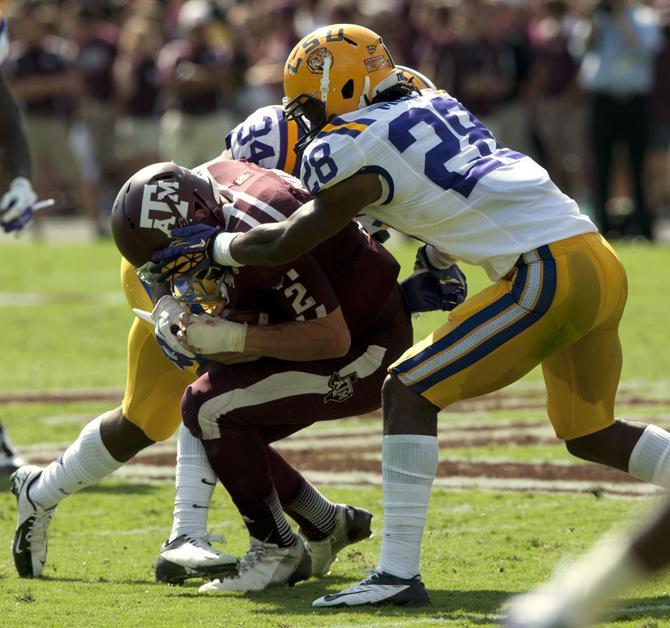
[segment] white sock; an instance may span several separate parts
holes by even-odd
[[[572,565],[560,568],[548,583],[538,589],[552,599],[551,605],[560,610],[560,616],[567,620],[565,625],[576,626],[590,626],[603,616],[610,603],[618,596],[631,587],[646,580],[649,576],[632,552],[629,541],[619,537],[610,537],[601,541]]]
[[[438,442],[436,437],[419,435],[388,435],[383,438],[382,465],[384,504],[384,528],[378,570],[403,578],[410,578],[419,574],[421,541],[427,514],[431,487],[437,471],[438,459]]]
[[[648,425],[632,451],[629,461],[629,474],[636,478],[666,488],[670,488],[670,432],[653,425]]]
[[[99,416],[84,427],[76,441],[70,445],[60,457],[45,468],[40,476],[30,488],[30,498],[44,508],[51,508],[61,501],[65,497],[91,485],[95,484],[123,465],[111,455],[103,443],[100,432],[100,424],[103,416]]]
[[[183,534],[198,537],[204,535],[207,530],[208,509],[217,479],[209,463],[202,443],[192,435],[185,426],[181,424],[178,434],[176,477],[176,490],[173,517],[173,524],[170,536],[170,541]]]

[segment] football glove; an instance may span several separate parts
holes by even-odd
[[[466,277],[457,265],[453,264],[441,269],[432,265],[427,256],[426,245],[418,248],[415,269],[412,274],[400,284],[410,311],[414,313],[439,310],[450,311],[465,300],[467,293],[467,284]]]
[[[207,314],[196,315],[185,312],[179,319],[180,331],[178,335],[179,339],[199,354],[209,355],[224,352],[244,352],[247,329],[247,324],[234,322],[211,316]]]
[[[217,235],[221,232],[220,228],[200,223],[172,229],[170,234],[175,238],[169,246],[155,253],[152,258],[155,263],[151,270],[154,274],[159,274],[162,281],[166,281],[173,278],[177,275],[191,275],[209,266],[211,262],[211,245]]]
[[[18,232],[28,225],[32,219],[33,213],[33,206],[37,197],[29,180],[24,177],[16,177],[11,183],[8,190],[2,197],[0,201],[0,223],[3,229],[6,233],[13,232]]]
[[[179,330],[179,316],[185,312],[180,303],[169,294],[160,298],[154,307],[151,313],[145,312],[136,308],[132,311],[141,319],[154,324],[154,334],[158,344],[167,358],[175,364],[178,368],[183,369],[193,365],[196,355],[180,342],[176,335]]]

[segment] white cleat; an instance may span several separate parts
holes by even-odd
[[[252,537],[250,547],[239,562],[237,573],[233,576],[220,579],[202,585],[199,589],[199,593],[220,593],[232,591],[259,591],[271,587],[286,585],[292,586],[299,581],[308,579],[311,574],[311,561],[301,538],[296,535],[294,545],[290,547],[279,547],[275,544],[265,543]]]
[[[11,477],[11,490],[17,499],[17,522],[12,549],[15,566],[19,576],[26,578],[39,577],[42,573],[46,561],[47,551],[47,534],[49,522],[55,511],[55,506],[49,509],[45,509],[31,500],[29,494],[30,487],[39,477],[42,472],[41,467],[26,465],[17,470]]]
[[[371,537],[371,527],[372,514],[366,510],[338,503],[335,518],[335,530],[327,537],[318,541],[305,540],[305,546],[310,555],[312,564],[312,576],[319,577],[327,574],[338,553],[347,546]]]
[[[506,615],[504,623],[505,628],[584,628],[592,624],[582,606],[576,600],[572,600],[568,603],[561,595],[541,589],[512,597],[506,608]]]
[[[182,585],[187,578],[208,578],[221,576],[235,572],[237,565],[237,557],[222,553],[211,546],[210,542],[221,542],[225,540],[222,535],[205,534],[197,537],[183,534],[162,546],[155,568],[155,577],[158,582],[165,582],[172,585]]]

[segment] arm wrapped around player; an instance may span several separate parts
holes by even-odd
[[[418,248],[414,272],[400,284],[409,308],[412,313],[440,310],[449,311],[464,301],[467,295],[467,279],[457,264],[445,256],[440,256],[430,249],[428,244]],[[430,256],[430,252],[434,252],[432,262]]]
[[[169,246],[155,253],[152,258],[155,263],[151,271],[160,274],[164,282],[178,275],[192,274],[209,265],[224,266],[235,266],[239,265],[222,250],[228,251],[230,241],[238,234],[225,232],[221,228],[200,223],[173,229],[170,234],[176,238]]]

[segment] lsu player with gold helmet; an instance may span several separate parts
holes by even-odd
[[[627,471],[636,478],[670,487],[670,433],[652,425],[634,424],[614,418],[614,401],[623,360],[618,329],[627,296],[626,273],[618,257],[573,200],[560,192],[545,170],[527,156],[499,145],[488,129],[447,92],[414,89],[403,82],[380,35],[358,25],[338,24],[317,29],[298,42],[286,61],[284,80],[286,115],[301,124],[307,119],[302,140],[301,180],[315,198],[283,223],[255,228],[243,234],[220,233],[203,247],[213,265],[272,265],[286,263],[343,228],[356,213],[364,211],[401,232],[424,242],[417,254],[418,269],[405,283],[411,309],[452,309],[444,324],[411,348],[391,368],[383,389],[385,427],[382,452],[385,516],[380,558],[376,571],[358,585],[314,601],[317,607],[391,604],[426,604],[431,600],[420,578],[420,550],[430,491],[438,463],[437,413],[452,403],[500,389],[541,364],[548,396],[547,413],[556,433],[573,455]],[[457,305],[466,283],[457,261],[482,266],[493,284]]]

